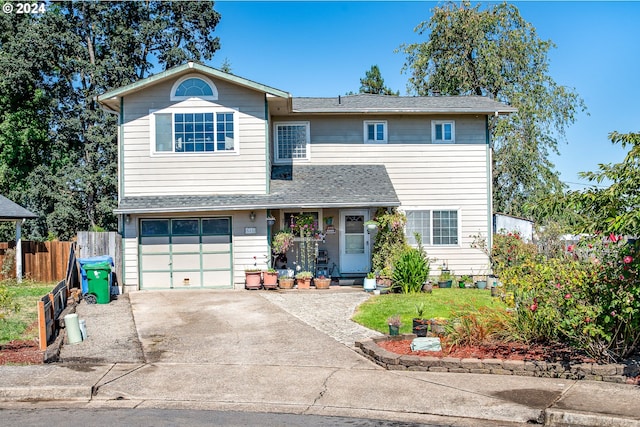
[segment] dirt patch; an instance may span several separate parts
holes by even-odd
[[[594,363],[595,360],[571,348],[557,344],[533,344],[529,345],[518,343],[495,343],[482,345],[452,346],[448,345],[444,339],[442,343],[443,351],[438,352],[424,351],[411,351],[411,339],[399,340],[378,341],[377,345],[390,352],[403,355],[442,357],[453,357],[463,359],[469,358],[532,361],[587,363]]]
[[[11,364],[18,364],[22,365],[29,364],[42,364],[44,359],[44,351],[40,351],[38,340],[15,340],[0,346],[0,365]]]

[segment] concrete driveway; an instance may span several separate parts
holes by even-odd
[[[188,291],[137,292],[129,294],[132,309],[146,361],[150,363],[213,363],[221,365],[273,365],[353,368],[364,367],[377,369],[377,366],[340,343],[269,302],[258,292],[224,292],[193,290]]]

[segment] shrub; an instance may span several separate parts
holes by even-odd
[[[406,216],[395,209],[388,211],[380,208],[376,214],[374,219],[378,224],[378,228],[372,252],[372,270],[379,272],[384,275],[388,274],[390,275],[396,262],[407,248],[406,238],[404,232],[404,228],[406,221]]]
[[[392,277],[393,281],[392,288],[398,290],[402,293],[413,293],[420,292],[424,283],[427,279],[429,274],[429,263],[421,246],[418,248],[409,248],[405,250],[395,264]]]

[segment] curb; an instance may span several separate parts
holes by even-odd
[[[583,426],[581,427],[638,427],[640,421],[633,419],[596,414],[586,413],[582,412],[561,410],[550,408],[545,411],[545,426],[554,427]]]
[[[359,341],[354,344],[366,357],[388,370],[403,370],[462,373],[511,375],[550,378],[558,378],[574,380],[585,380],[600,381],[624,384],[640,374],[640,366],[638,362],[625,364],[612,364],[604,365],[592,363],[571,364],[566,362],[525,361],[494,359],[489,359],[442,357],[407,355],[402,355],[390,352],[377,345],[379,341],[398,340],[409,340],[415,338],[416,334],[404,334],[396,336],[387,336]]]
[[[61,386],[51,386],[42,385],[33,387],[26,386],[16,387],[0,387],[0,401],[40,401],[79,400],[88,401],[92,399],[92,387],[88,386],[69,385]]]

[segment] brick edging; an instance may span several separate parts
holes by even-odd
[[[411,333],[403,335],[378,337],[356,342],[356,347],[360,349],[364,355],[386,369],[391,370],[401,370],[484,374],[514,375],[523,376],[603,381],[607,382],[636,384],[635,378],[640,374],[640,361],[630,361],[626,363],[614,364],[580,363],[533,361],[518,361],[514,360],[440,357],[408,355],[402,355],[390,352],[377,345],[380,341],[413,339],[417,336]]]

